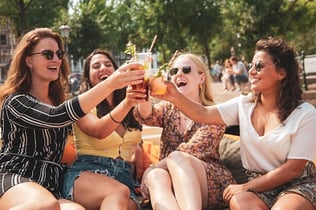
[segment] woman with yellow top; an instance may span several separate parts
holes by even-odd
[[[74,138],[77,154],[77,159],[65,174],[63,190],[63,196],[79,203],[87,209],[136,210],[138,207],[134,190],[134,183],[132,167],[131,163],[134,155],[136,146],[141,142],[141,125],[134,118],[132,114],[132,107],[138,102],[144,99],[137,99],[145,96],[133,91],[132,88],[123,88],[115,91],[95,108],[95,110],[76,122],[73,127],[74,131]],[[109,53],[100,49],[95,49],[86,59],[81,92],[86,91],[100,82],[107,79],[118,67]]]

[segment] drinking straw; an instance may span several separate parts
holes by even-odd
[[[169,62],[168,65],[169,66],[171,66],[174,61],[176,58],[179,52],[180,51],[176,50]]]
[[[179,53],[179,52],[177,49],[171,58],[166,66],[168,68],[170,68],[172,64],[176,58]],[[171,79],[169,72],[168,70],[167,75],[167,80],[170,81]]]
[[[149,47],[149,52],[152,52],[154,45],[157,39],[157,35],[155,35],[151,44],[150,49]]]

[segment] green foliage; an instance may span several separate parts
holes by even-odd
[[[47,0],[40,1],[32,0],[2,0],[0,4],[0,15],[9,16],[15,23],[16,28],[18,36],[25,32],[35,28],[36,27],[52,27],[58,18],[60,18],[61,13],[67,11],[68,5],[68,1],[62,0],[53,0],[55,1]]]
[[[76,59],[87,56],[94,48],[103,48],[111,51],[116,55],[123,53],[129,40],[136,45],[138,51],[148,50],[154,36],[158,36],[153,52],[159,52],[159,60],[161,64],[168,62],[173,53],[177,50],[188,51],[203,55],[209,63],[216,60],[223,60],[231,55],[233,49],[237,56],[246,60],[251,60],[255,43],[258,39],[269,36],[283,37],[294,43],[298,52],[303,51],[307,54],[316,54],[316,2],[311,0],[221,0],[131,0],[79,0],[72,16],[68,14],[67,5],[73,1],[56,0],[52,1],[46,0],[41,1],[31,0],[1,0],[0,5],[0,15],[10,16],[15,22],[18,34],[35,27],[50,27],[57,31],[60,25],[67,23],[72,29],[68,41],[70,54]]]

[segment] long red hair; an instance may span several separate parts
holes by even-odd
[[[23,36],[19,42],[14,52],[10,65],[7,78],[3,85],[0,88],[0,105],[2,106],[3,102],[7,96],[16,92],[26,93],[30,91],[32,80],[31,73],[29,68],[26,64],[26,57],[31,53],[33,49],[38,43],[41,39],[46,38],[51,38],[57,41],[59,49],[64,50],[64,45],[61,36],[57,33],[48,28],[37,28],[31,31],[30,31]],[[58,79],[50,83],[48,95],[55,105],[62,103],[65,99],[65,89],[67,82],[67,78],[70,70],[68,58],[65,55],[61,64],[60,70],[60,74]]]

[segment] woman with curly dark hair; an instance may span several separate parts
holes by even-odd
[[[289,210],[296,209],[312,210],[316,208],[316,172],[314,162],[316,151],[316,143],[314,133],[316,122],[316,111],[314,106],[303,100],[299,79],[299,69],[296,59],[296,55],[292,47],[282,39],[274,38],[260,39],[256,44],[254,56],[249,66],[249,75],[252,93],[232,99],[224,103],[209,107],[202,106],[192,102],[182,95],[172,84],[168,83],[167,93],[160,97],[173,103],[186,115],[196,121],[215,124],[240,125],[241,156],[243,165],[247,169],[248,183],[230,185],[224,190],[223,198],[230,203],[231,209],[285,209]]]

